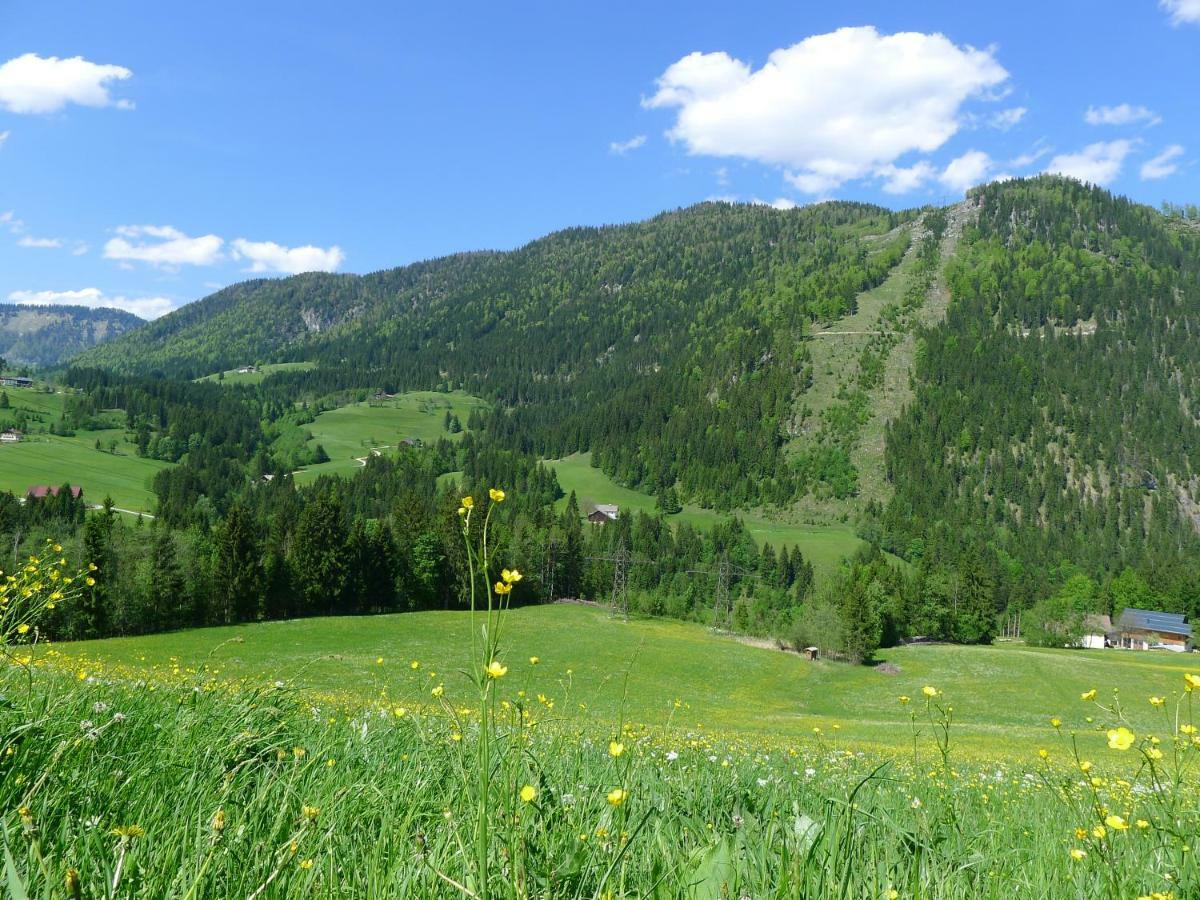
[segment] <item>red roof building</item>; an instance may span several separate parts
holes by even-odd
[[[26,492],[26,497],[40,498],[44,498],[48,496],[58,496],[62,488],[58,486],[36,485],[28,488]],[[69,488],[71,494],[74,499],[78,499],[82,498],[83,492],[83,488],[79,486],[70,485]]]

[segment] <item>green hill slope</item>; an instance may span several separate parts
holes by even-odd
[[[935,685],[954,700],[956,742],[999,757],[1016,750],[1029,759],[1031,740],[1050,740],[1049,717],[1075,715],[1082,691],[1119,687],[1129,702],[1131,724],[1145,728],[1159,717],[1143,698],[1180,686],[1193,661],[1175,655],[1106,651],[1062,651],[1007,647],[913,646],[882,651],[879,658],[900,668],[897,675],[835,662],[809,662],[794,654],[744,644],[694,625],[662,620],[615,621],[599,608],[562,604],[515,609],[506,627],[506,660],[527,695],[553,698],[557,715],[596,722],[620,720],[737,733],[767,733],[780,740],[811,739],[815,727],[837,744],[903,748],[911,745],[908,712],[896,699],[901,694],[919,697],[923,685]],[[427,704],[430,686],[444,682],[448,697],[468,690],[461,673],[470,648],[467,613],[431,612],[376,617],[303,620],[58,645],[56,649],[89,672],[133,678],[209,664],[225,678],[260,683],[290,679],[319,703],[353,707],[375,703],[382,694],[408,707]],[[527,658],[537,655],[540,664],[530,667]]]

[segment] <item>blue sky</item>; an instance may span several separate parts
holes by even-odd
[[[52,3],[9,0],[0,14],[0,299],[116,305],[153,317],[235,281],[312,269],[367,272],[460,250],[513,247],[565,225],[625,222],[711,198],[790,205],[830,198],[864,199],[896,208],[956,200],[972,182],[1054,168],[1149,202],[1200,202],[1200,73],[1200,0],[1060,0],[980,5],[958,2],[624,3],[437,4],[230,2],[152,4],[117,0]]]

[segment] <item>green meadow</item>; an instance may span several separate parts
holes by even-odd
[[[820,575],[827,574],[844,558],[854,552],[863,543],[848,525],[791,524],[774,520],[762,511],[737,511],[754,538],[760,543],[770,543],[777,548],[785,546],[798,546]],[[546,461],[555,471],[560,485],[567,496],[574,490],[584,513],[590,504],[615,503],[623,510],[636,510],[651,513],[655,512],[655,499],[648,494],[618,485],[601,470],[591,466],[591,453],[577,453],[564,458]],[[667,517],[671,521],[688,523],[700,530],[709,530],[729,515],[713,510],[686,504],[681,513]],[[560,509],[566,504],[566,499],[560,501]]]
[[[280,372],[309,370],[315,367],[315,363],[305,361],[301,362],[274,363],[257,366],[256,371],[243,373],[236,368],[209,375],[197,380],[216,382],[229,386],[242,385],[257,385],[271,375]]]
[[[1181,689],[1185,671],[1200,671],[1195,658],[1164,653],[1046,650],[1014,645],[985,646],[919,645],[881,650],[876,661],[898,667],[899,675],[828,660],[811,662],[794,653],[747,644],[697,625],[662,619],[614,620],[601,608],[572,604],[515,608],[505,626],[505,658],[522,688],[556,699],[558,713],[568,718],[704,729],[720,734],[740,734],[811,742],[818,727],[822,740],[843,746],[903,749],[911,740],[909,711],[897,698],[905,694],[919,701],[923,687],[932,684],[954,700],[956,739],[976,753],[999,757],[1031,755],[1036,741],[1052,739],[1049,719],[1081,711],[1080,694],[1096,687],[1105,698],[1118,686],[1136,724],[1149,724],[1153,711],[1145,698]],[[58,651],[133,673],[209,664],[224,678],[265,684],[280,679],[341,705],[369,704],[382,693],[408,705],[425,703],[432,679],[445,684],[448,696],[468,686],[459,672],[467,665],[470,640],[468,613],[424,612],[364,618],[348,617],[299,620],[58,645]]]
[[[40,484],[58,485],[69,483],[84,487],[86,501],[97,504],[109,495],[116,506],[134,511],[152,512],[155,501],[151,486],[154,475],[169,463],[137,456],[135,445],[127,440],[125,429],[120,427],[89,431],[80,430],[68,438],[39,431],[62,415],[64,395],[9,388],[10,410],[0,410],[0,428],[12,426],[16,410],[23,409],[29,413],[32,421],[22,442],[0,444],[0,491],[11,491],[22,497],[29,486]],[[105,414],[115,425],[123,420],[123,412],[109,411]],[[98,440],[103,450],[94,448]],[[115,450],[108,449],[115,441]]]
[[[442,437],[455,438],[444,427],[444,418],[447,411],[459,417],[464,429],[471,411],[484,402],[461,392],[445,393],[415,390],[387,400],[359,402],[321,413],[312,423],[304,426],[313,435],[309,446],[322,445],[330,458],[329,462],[307,467],[294,475],[298,483],[309,483],[324,474],[349,475],[363,464],[359,460],[376,448],[386,453],[408,438],[431,443]]]

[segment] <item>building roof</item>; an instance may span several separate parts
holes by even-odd
[[[61,486],[35,485],[29,487],[26,492],[26,496],[38,498],[43,498],[49,496],[58,496],[61,490]],[[69,488],[72,496],[77,499],[82,495],[83,491],[82,487],[71,485]]]
[[[1089,633],[1102,633],[1106,634],[1113,630],[1113,626],[1109,615],[1091,614],[1084,615],[1084,629]]]
[[[1120,616],[1119,622],[1120,628],[1156,632],[1162,632],[1177,635],[1191,636],[1192,632],[1191,626],[1185,622],[1183,614],[1168,613],[1130,608],[1126,608]]]
[[[619,513],[619,506],[615,504],[595,504],[595,511],[601,513],[602,513],[613,519],[617,518]]]

